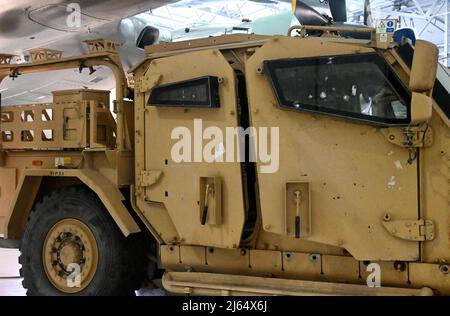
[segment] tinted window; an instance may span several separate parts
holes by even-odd
[[[367,121],[371,121],[388,124],[406,124],[410,121],[409,114],[410,93],[404,86],[381,56],[373,54],[339,56],[265,61],[265,70],[271,81],[281,107],[302,111],[311,111],[352,118]]]
[[[208,108],[213,107],[219,107],[218,77],[207,77],[200,78],[158,86],[152,89],[148,104],[158,106],[171,106],[194,107],[204,107]]]

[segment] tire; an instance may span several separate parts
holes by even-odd
[[[126,239],[96,195],[86,188],[71,187],[50,194],[37,203],[32,211],[21,242],[19,261],[22,265],[21,274],[23,278],[23,285],[27,290],[27,295],[34,296],[56,296],[71,295],[94,296],[123,295],[134,295],[134,290],[138,289],[145,277],[146,260],[143,234],[133,234]],[[82,288],[67,288],[61,284],[69,270],[64,263],[64,258],[71,258],[66,260],[77,260],[82,264],[81,273],[85,269],[90,277],[86,277]],[[63,224],[78,225],[83,229],[84,235],[79,230]],[[63,251],[70,251],[71,256],[63,256]],[[59,232],[66,229],[73,233]],[[71,247],[76,250],[66,250]],[[94,237],[90,239],[85,236]],[[59,280],[57,276],[62,276]]]

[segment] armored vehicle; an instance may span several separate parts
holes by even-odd
[[[146,47],[147,58],[124,75],[118,52],[119,44],[105,40],[88,41],[89,55],[62,58],[60,52],[43,49],[33,50],[31,63],[12,64],[10,55],[2,55],[0,79],[10,76],[18,80],[30,73],[68,69],[94,69],[99,66],[111,68],[116,80],[116,95],[111,102],[110,91],[79,90],[55,91],[52,104],[1,106],[0,173],[0,232],[4,234],[3,246],[20,247],[23,283],[29,295],[127,295],[156,276],[162,279],[163,286],[168,292],[193,295],[316,295],[329,294],[378,295],[450,295],[449,259],[450,221],[450,102],[448,82],[437,81],[438,48],[429,42],[395,43],[373,29],[326,26],[293,26],[288,36],[231,35],[174,43],[163,43]],[[344,32],[365,32],[364,40],[340,36]]]

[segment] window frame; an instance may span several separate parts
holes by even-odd
[[[372,53],[350,54],[337,55],[319,56],[296,58],[289,58],[269,60],[264,60],[263,65],[265,74],[271,84],[280,108],[295,111],[331,116],[380,126],[406,126],[410,124],[411,120],[411,93],[384,58],[376,52]],[[298,108],[294,107],[293,101],[288,101],[283,95],[282,89],[279,83],[276,79],[275,73],[276,69],[283,68],[326,64],[331,57],[338,62],[348,63],[369,62],[374,63],[384,75],[387,83],[399,100],[403,102],[407,109],[407,117],[403,119],[395,118],[386,118],[367,115],[365,114],[327,108],[316,105],[303,104]]]
[[[213,76],[204,76],[186,80],[154,86],[151,90],[149,99],[147,103],[148,106],[167,107],[203,108],[220,108],[219,79],[220,78]],[[205,84],[207,89],[207,101],[203,102],[199,101],[179,100],[164,100],[158,99],[157,93],[179,88],[188,87],[192,85],[197,85],[199,84]]]

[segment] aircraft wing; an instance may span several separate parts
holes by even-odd
[[[3,0],[0,9],[0,52],[21,54],[29,48],[48,47],[53,43],[62,41],[77,34],[95,34],[98,28],[145,11],[151,10],[176,1],[177,0],[76,0]]]

